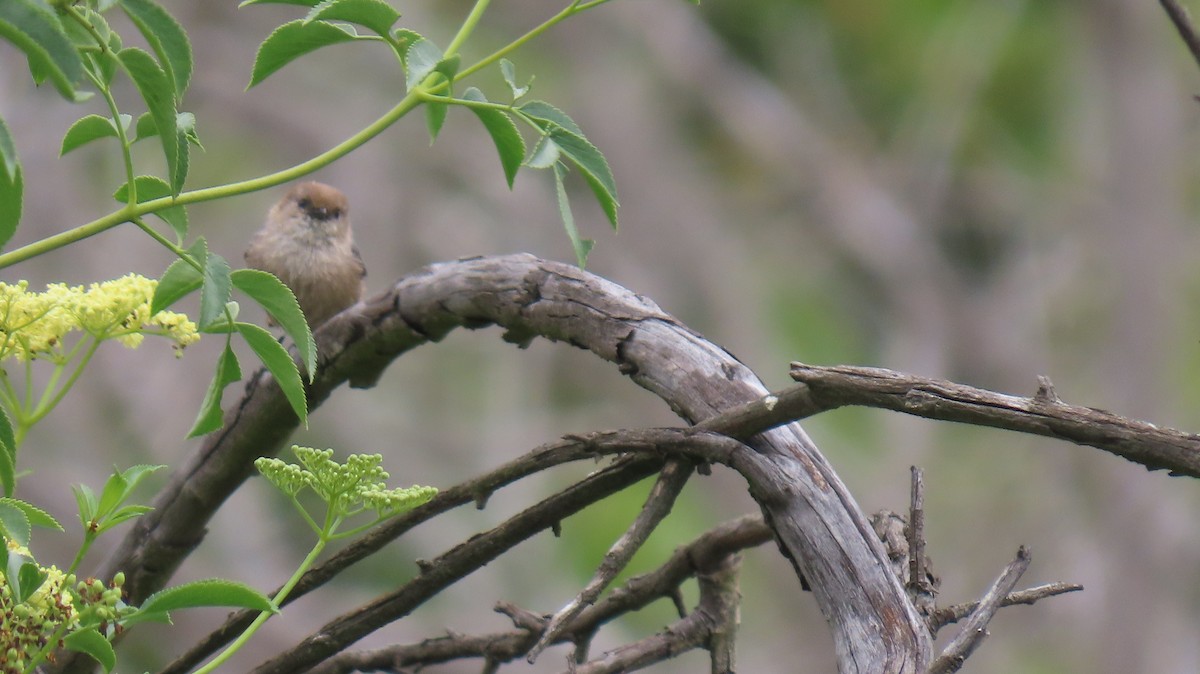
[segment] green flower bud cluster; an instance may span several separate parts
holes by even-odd
[[[116,621],[126,614],[136,610],[122,602],[122,587],[126,578],[123,573],[117,573],[110,585],[93,578],[79,581],[74,574],[65,574],[54,566],[38,568],[46,576],[42,584],[24,603],[16,603],[9,585],[0,573],[0,674],[14,674],[23,672],[33,656],[44,648],[54,635],[61,636],[83,625],[97,626],[102,633],[110,633],[116,630]],[[61,641],[55,647],[62,647]]]
[[[147,333],[170,338],[177,353],[200,338],[197,326],[182,314],[163,310],[150,316],[151,303],[158,281],[132,274],[115,280],[92,284],[88,287],[51,284],[42,292],[30,292],[26,280],[14,284],[0,283],[0,360],[9,359],[25,362],[41,358],[62,364],[74,353],[66,339],[70,333],[79,331],[98,340],[115,339],[131,349],[139,346]]]
[[[405,488],[398,488],[390,490],[365,490],[361,492],[361,497],[366,508],[375,511],[383,518],[410,510],[431,500],[438,492],[437,488],[429,486],[413,486]]]
[[[100,579],[90,578],[76,584],[76,592],[81,604],[80,610],[81,618],[94,618],[90,622],[98,622],[101,627],[101,632],[105,632],[107,626],[112,625],[125,614],[136,610],[122,602],[123,592],[122,588],[125,579],[123,573],[118,573],[114,578],[111,585],[107,587]]]
[[[287,495],[293,497],[306,487],[312,489],[338,517],[353,515],[365,509],[375,511],[381,519],[413,508],[430,500],[437,492],[437,488],[420,486],[392,489],[387,488],[386,481],[390,476],[381,466],[382,456],[378,454],[351,454],[343,465],[332,459],[333,450],[293,446],[292,450],[301,465],[290,464],[279,459],[263,457],[257,460],[255,465],[266,478]]]

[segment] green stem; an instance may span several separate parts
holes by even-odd
[[[151,237],[199,272],[203,273],[204,270],[200,263],[191,256],[186,249],[184,249],[168,239],[146,223],[141,217],[135,217],[130,220]]]
[[[461,47],[469,37],[478,24],[491,1],[489,0],[478,0],[470,12],[457,33],[444,51],[444,56],[448,57],[458,52]]]
[[[198,670],[193,674],[207,674],[214,671],[247,643],[250,639],[273,614],[268,611],[262,611],[242,634],[214,659]],[[327,543],[327,539],[322,536],[292,576],[272,599],[277,606],[289,595],[304,574],[315,562]]]
[[[51,392],[61,371],[57,369],[42,399],[39,403],[37,409],[32,412],[28,418],[28,426],[34,425],[52,411],[76,382],[83,372],[98,348],[101,340],[93,337],[86,351],[65,383],[60,387],[55,395],[48,402],[47,397]]]
[[[574,2],[553,16],[495,52],[459,72],[455,79],[463,79],[487,67],[513,52],[559,23],[574,15],[608,2],[610,0],[593,0],[589,2]]]
[[[117,103],[109,88],[103,85],[101,80],[89,72],[88,75],[107,103],[111,114],[111,119],[115,128],[120,145],[125,170],[128,189],[128,205],[136,205],[137,193],[135,179],[135,173],[131,151],[131,146],[124,128],[121,122],[119,110]]]
[[[306,175],[339,159],[372,139],[419,105],[420,98],[410,93],[380,118],[341,143],[311,159],[286,169],[256,178],[219,186],[188,191],[173,197],[164,197],[124,207],[97,220],[0,255],[0,270],[7,267],[98,234],[137,217],[171,206],[192,204],[249,193],[273,187]]]
[[[110,88],[94,71],[95,61],[91,59],[94,68],[86,68],[84,73],[105,99],[121,148],[128,187],[128,204],[136,204],[136,187],[134,181],[135,174],[131,151],[131,146],[120,118],[119,108]],[[98,46],[102,54],[108,50],[107,43],[92,24],[84,18],[77,8],[68,5],[68,13],[74,21],[82,26],[92,37]]]
[[[86,529],[89,523],[84,523],[85,529],[84,536],[84,540],[70,566],[65,573],[66,577],[76,572],[85,557],[97,535]]]

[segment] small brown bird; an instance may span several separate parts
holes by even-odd
[[[366,270],[352,236],[347,198],[339,189],[317,182],[305,182],[294,187],[269,210],[264,226],[254,235],[244,256],[247,266],[275,274],[294,293],[311,329],[316,329],[334,315],[358,302],[364,294]]]

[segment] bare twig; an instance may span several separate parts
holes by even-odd
[[[953,421],[1041,435],[1099,448],[1155,470],[1166,469],[1173,475],[1200,477],[1200,435],[1162,428],[1146,422],[1129,419],[1103,410],[1060,403],[1056,396],[1048,394],[1025,398],[1000,394],[943,380],[924,378],[880,368],[840,366],[821,367],[792,363],[791,376],[808,387],[811,401],[819,411],[850,405],[877,407],[933,419]],[[1039,391],[1049,386],[1047,380],[1040,383]]]
[[[1200,39],[1186,9],[1175,0],[1159,0],[1174,26],[1195,60],[1200,66]]]
[[[574,599],[561,609],[549,620],[541,637],[526,657],[531,664],[547,646],[556,642],[571,621],[589,605],[593,604],[601,593],[624,568],[658,525],[670,512],[677,497],[689,479],[694,467],[693,462],[683,459],[672,459],[664,466],[639,515],[622,536],[612,545],[593,577]],[[580,644],[580,653],[586,652],[586,644]],[[580,662],[587,658],[576,658]]]
[[[1016,558],[1008,564],[979,602],[977,610],[972,613],[960,631],[937,659],[929,667],[928,674],[947,674],[958,671],[970,655],[982,642],[987,635],[987,625],[1001,606],[1004,599],[1010,592],[1031,562],[1031,557],[1027,547],[1021,546],[1018,551]]]
[[[681,652],[701,646],[707,646],[712,650],[715,640],[717,648],[712,654],[713,670],[725,674],[732,671],[733,635],[724,631],[735,625],[739,601],[738,580],[741,556],[731,555],[718,560],[716,564],[698,570],[696,575],[700,590],[700,600],[696,610],[656,634],[606,653],[597,659],[573,668],[573,674],[617,674],[633,671],[670,658]]]
[[[909,548],[909,574],[906,586],[909,595],[918,611],[925,619],[927,624],[936,608],[936,587],[938,583],[930,567],[930,560],[926,552],[923,472],[919,467],[911,466],[911,479],[910,516],[906,531]]]
[[[1031,605],[1042,599],[1072,592],[1082,591],[1084,587],[1080,584],[1059,582],[1042,585],[1008,594],[1001,602],[1002,607],[1018,605]],[[977,610],[980,602],[974,601],[941,608],[937,609],[931,618],[931,628],[935,633],[946,625],[955,623]]]
[[[586,610],[569,625],[568,633],[593,633],[604,623],[623,614],[637,610],[671,593],[701,568],[708,568],[722,558],[770,540],[770,531],[759,515],[747,515],[715,527],[676,551],[668,561],[652,572],[635,577]],[[508,662],[522,656],[542,632],[546,623],[544,617],[506,602],[498,602],[495,610],[510,617],[518,630],[482,635],[448,635],[412,644],[358,652],[342,652],[310,670],[310,674],[347,674],[354,670],[369,671],[403,667],[416,668],[466,658],[489,658],[498,663]]]
[[[910,588],[925,591],[930,590],[926,576],[925,561],[924,516],[924,495],[923,474],[920,468],[914,466],[910,467],[911,475],[910,516],[907,530],[909,547],[909,573],[908,584]]]

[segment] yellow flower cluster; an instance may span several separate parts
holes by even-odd
[[[199,339],[198,327],[184,315],[166,310],[150,316],[150,307],[157,281],[133,274],[115,280],[92,284],[88,287],[51,284],[42,293],[30,292],[26,280],[14,284],[0,283],[0,360],[13,359],[23,362],[41,358],[60,363],[70,358],[71,352],[65,340],[68,334],[78,330],[98,340],[115,339],[130,348],[137,347],[148,333],[172,339],[177,352]]]

